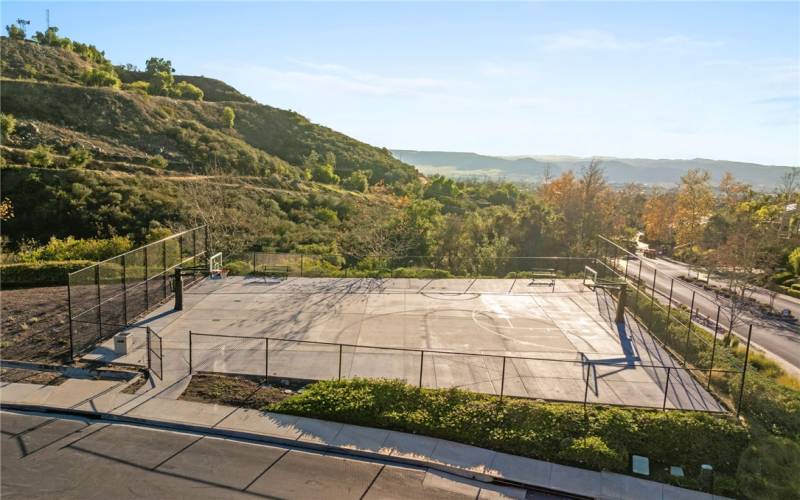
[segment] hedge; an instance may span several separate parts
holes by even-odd
[[[68,274],[93,264],[93,261],[83,260],[74,260],[72,261],[54,261],[31,263],[20,263],[0,265],[0,282],[3,287],[42,286],[66,285]]]
[[[702,463],[712,464],[719,475],[728,475],[730,484],[749,440],[749,431],[732,418],[697,412],[672,411],[666,412],[638,409],[594,406],[584,411],[582,405],[547,403],[511,398],[500,401],[497,397],[455,389],[424,389],[394,380],[349,379],[338,381],[321,381],[306,387],[303,392],[279,402],[266,406],[264,410],[431,436],[532,458],[563,463],[591,469],[627,472],[631,453],[648,456],[653,463],[654,479],[676,481],[668,475],[656,476],[668,465],[683,465],[687,475],[682,485],[700,487],[697,477]]]

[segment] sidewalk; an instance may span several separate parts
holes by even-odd
[[[507,454],[439,439],[398,432],[220,405],[191,402],[159,397],[160,390],[153,388],[137,395],[120,392],[125,383],[71,379],[58,386],[46,386],[18,383],[3,383],[0,387],[0,401],[5,409],[59,410],[128,423],[150,425],[214,435],[253,440],[380,459],[425,467],[488,482],[496,479],[601,499],[695,499],[712,500],[720,497],[620,474],[591,471]]]

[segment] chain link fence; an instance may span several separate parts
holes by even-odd
[[[173,235],[95,264],[69,274],[68,284],[70,351],[72,358],[92,349],[100,342],[120,331],[170,298],[174,293],[171,271],[180,266],[197,267],[206,263],[209,241],[207,226],[200,226]],[[201,278],[203,274],[197,273],[184,280],[185,286],[190,285]]]

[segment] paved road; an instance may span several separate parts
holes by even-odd
[[[777,359],[788,370],[800,375],[800,334],[782,322],[755,317],[749,314],[741,314],[733,330],[740,338],[747,339],[748,324],[754,323],[752,338],[753,343]],[[656,291],[669,295],[671,279],[676,279],[673,291],[673,300],[689,306],[692,298],[692,292],[696,292],[694,307],[701,315],[715,319],[719,302],[715,299],[714,294],[677,279],[678,277],[686,274],[686,266],[662,259],[648,259],[640,256],[642,264],[642,280],[649,284],[652,283],[653,272],[657,269],[656,278]],[[633,279],[638,275],[639,265],[637,261],[631,260],[628,265],[628,275]],[[725,311],[723,306],[720,323],[725,326],[729,325],[730,317]],[[625,268],[625,261],[621,260],[617,263],[621,268]],[[793,304],[792,308],[800,308],[797,304]]]
[[[356,459],[283,447],[259,444],[118,424],[99,423],[76,418],[62,417],[56,418],[17,412],[0,412],[2,462],[0,466],[3,496],[9,498],[112,498],[116,499],[169,498],[330,498],[334,499],[387,498],[475,499],[504,498],[553,499],[561,497],[480,483],[421,468],[403,467],[382,462]]]

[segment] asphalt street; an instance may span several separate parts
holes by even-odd
[[[641,261],[641,279],[650,287],[655,273],[655,290],[668,297],[672,280],[674,284],[672,295],[673,301],[690,306],[694,292],[694,310],[704,317],[709,318],[713,322],[716,318],[718,305],[723,304],[720,316],[720,332],[726,331],[730,323],[730,315],[725,311],[724,298],[717,299],[712,293],[677,278],[687,275],[688,266],[661,259],[652,259],[638,256]],[[752,338],[753,344],[781,362],[784,367],[796,374],[800,374],[800,334],[795,327],[784,322],[758,317],[746,312],[739,316],[732,331],[744,341],[747,337],[749,324],[753,323]],[[776,308],[788,307],[800,318],[800,305],[790,300],[776,298]],[[627,272],[629,277],[635,279],[639,274],[639,262],[632,259],[627,263]],[[621,258],[617,265],[624,271],[627,262]],[[768,301],[769,297],[763,292],[755,298]]]
[[[2,462],[0,470],[3,498],[22,498],[138,499],[145,498],[304,498],[315,499],[408,498],[453,499],[513,498],[550,499],[561,497],[502,486],[489,485],[426,469],[302,450],[136,426],[102,423],[71,417],[58,417],[3,411],[0,415]]]

